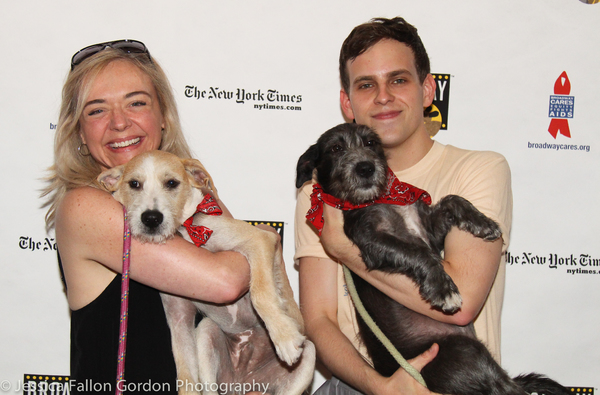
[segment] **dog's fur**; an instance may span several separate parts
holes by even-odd
[[[432,207],[419,200],[411,206],[377,204],[344,212],[344,230],[350,240],[358,246],[368,270],[378,270],[406,275],[416,283],[422,297],[434,307],[450,314],[459,309],[462,302],[456,286],[443,269],[441,254],[447,233],[455,226],[489,242],[502,236],[497,224],[485,216],[466,200],[456,195],[448,195]],[[493,358],[485,346],[476,339],[472,325],[463,327],[442,323],[408,309],[393,300],[353,273],[358,294],[366,308],[381,329],[406,359],[414,358],[437,342],[440,347],[437,357],[424,368],[421,373],[430,390],[437,393],[463,395],[525,395],[525,391],[542,393],[546,395],[567,394],[566,389],[550,379],[534,374],[511,379]],[[367,127],[354,124],[342,124],[327,131],[298,160],[296,188],[315,177],[326,193],[354,204],[369,202],[385,192],[387,185],[387,163],[379,136]],[[359,318],[360,334],[377,371],[386,376],[392,375],[400,366]]]
[[[191,389],[197,383],[258,383],[268,385],[267,392],[271,394],[301,394],[312,381],[315,357],[314,345],[305,338],[302,318],[286,276],[282,269],[281,246],[275,234],[255,227],[245,222],[221,216],[211,216],[199,213],[194,216],[194,225],[206,226],[213,231],[205,247],[212,251],[232,250],[242,253],[250,263],[251,275],[250,291],[236,302],[225,306],[191,300],[163,293],[161,295],[172,337],[172,347],[177,369],[178,380],[183,383],[179,394],[196,394]],[[127,209],[132,236],[144,242],[161,243],[172,237],[179,231],[184,238],[190,240],[185,230],[179,226],[194,214],[196,207],[206,193],[216,194],[209,174],[199,161],[194,159],[182,159],[162,151],[153,151],[139,155],[124,165],[107,170],[98,177],[99,182]],[[198,310],[204,317],[195,328],[195,317]],[[212,393],[205,388],[205,394]]]

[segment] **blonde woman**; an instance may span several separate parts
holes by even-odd
[[[122,260],[123,215],[122,206],[107,193],[99,189],[96,180],[101,171],[127,162],[140,153],[160,149],[185,157],[191,157],[191,152],[183,136],[171,87],[164,73],[143,43],[130,39],[87,46],[73,56],[70,71],[64,87],[58,128],[55,141],[55,157],[45,195],[48,199],[47,228],[54,228],[71,312],[71,394],[86,392],[114,394],[116,377]],[[165,292],[216,303],[229,303],[247,291],[250,277],[247,261],[241,255],[231,252],[212,253],[177,237],[161,245],[132,242],[129,317],[125,378],[129,389],[150,382],[145,388],[163,394],[176,392],[176,373],[170,345],[170,336],[159,293]],[[221,202],[226,215],[231,215]]]

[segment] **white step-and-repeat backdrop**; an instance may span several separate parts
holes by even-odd
[[[507,260],[507,281],[502,330],[502,363],[511,375],[533,371],[542,372],[573,388],[574,393],[592,393],[600,388],[600,206],[596,200],[600,193],[600,121],[600,5],[578,0],[426,1],[391,0],[370,2],[353,0],[285,2],[264,0],[215,2],[206,0],[81,2],[68,0],[45,2],[26,0],[0,2],[0,124],[2,136],[2,204],[0,208],[0,321],[0,393],[20,393],[23,380],[66,376],[69,372],[69,311],[57,268],[54,234],[46,234],[39,196],[46,168],[50,165],[61,91],[73,53],[89,44],[123,38],[141,39],[167,72],[176,94],[185,132],[195,152],[213,174],[221,196],[237,218],[277,223],[283,227],[285,256],[292,284],[296,291],[298,274],[292,262],[295,164],[300,154],[325,130],[343,121],[338,102],[339,90],[337,59],[341,42],[354,26],[376,16],[402,16],[417,26],[431,58],[432,71],[439,75],[438,103],[444,110],[443,126],[435,139],[469,149],[498,151],[507,157],[513,173],[514,225]],[[316,374],[315,386],[323,380]]]

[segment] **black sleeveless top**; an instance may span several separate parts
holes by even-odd
[[[117,362],[120,319],[121,275],[119,274],[96,299],[86,306],[71,313],[71,371],[70,394],[114,394],[116,387]],[[121,386],[127,394],[157,393],[162,394],[176,394],[176,369],[171,348],[171,338],[160,296],[157,290],[134,281],[130,280],[128,325],[125,364],[125,381]]]

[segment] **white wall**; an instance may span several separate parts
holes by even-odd
[[[88,44],[130,37],[143,41],[167,72],[175,90],[186,134],[195,152],[213,174],[221,196],[237,218],[285,222],[284,252],[293,286],[297,289],[297,272],[292,265],[295,162],[301,153],[325,130],[343,120],[338,103],[337,59],[341,43],[353,26],[377,16],[402,16],[417,26],[430,55],[433,72],[451,75],[448,129],[439,132],[437,140],[466,148],[498,151],[506,156],[513,171],[514,217],[503,319],[503,366],[512,374],[537,370],[573,387],[600,387],[599,307],[600,287],[599,207],[595,199],[600,190],[599,169],[600,43],[600,4],[589,5],[576,0],[428,1],[388,0],[368,3],[356,0],[286,2],[259,0],[245,2],[192,0],[173,1],[106,1],[95,3],[66,0],[49,2],[2,1],[0,8],[0,124],[4,148],[0,160],[3,171],[0,237],[0,292],[4,295],[0,304],[0,391],[14,388],[25,374],[68,375],[69,314],[57,267],[52,237],[44,231],[44,212],[38,197],[45,170],[52,163],[53,125],[57,124],[61,90],[72,54]],[[300,110],[260,110],[253,107],[265,101],[185,97],[188,86],[203,90],[262,93],[272,89],[282,94],[301,95]],[[572,137],[550,136],[548,110],[556,79],[566,71],[575,101],[573,118],[568,120]],[[531,143],[588,146],[589,150],[530,149]],[[574,264],[551,268],[550,256],[554,256]],[[528,256],[546,259],[544,264],[522,264]],[[569,269],[592,270],[597,274],[568,274]]]

